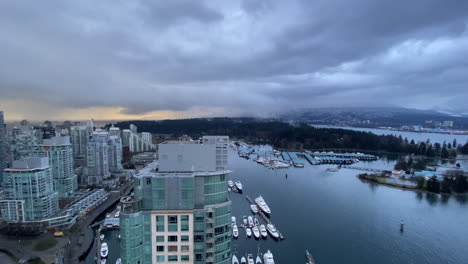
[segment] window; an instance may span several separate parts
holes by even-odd
[[[156,251],[159,252],[164,252],[164,246],[156,246]]]
[[[181,218],[181,231],[189,231],[189,216],[187,215],[182,215]]]
[[[188,262],[189,260],[189,255],[182,255],[181,257],[181,261],[184,262]]]
[[[184,235],[182,236],[181,237],[181,241],[184,242],[189,242],[189,236]]]
[[[157,256],[157,262],[165,262],[165,256]]]
[[[168,236],[168,242],[177,242],[178,241],[177,236]]]
[[[171,232],[177,232],[178,230],[178,222],[177,215],[169,215],[168,218],[168,231]]]
[[[202,235],[195,235],[194,239],[196,243],[197,242],[204,242],[204,236]]]
[[[168,246],[168,251],[171,252],[177,252],[178,251],[177,246]]]
[[[182,246],[181,247],[181,252],[188,252],[189,250],[189,246],[188,245],[184,245]]]
[[[146,178],[146,184],[151,184],[151,178]]]
[[[156,216],[156,231],[159,232],[164,232],[164,216]]]
[[[156,242],[164,242],[164,236],[156,236]]]
[[[176,255],[172,255],[168,256],[169,263],[170,262],[177,262],[178,260],[178,256]]]

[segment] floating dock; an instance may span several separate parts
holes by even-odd
[[[345,166],[347,165],[341,167],[343,168],[356,170],[367,171],[379,173],[382,173],[387,172],[385,170],[369,168],[353,166]]]
[[[263,211],[259,208],[258,211],[258,213],[263,219],[267,224],[273,224],[269,218],[265,215]],[[252,204],[256,205],[252,199],[248,196],[246,194],[246,199],[250,204],[251,206]],[[281,233],[277,227],[275,225],[277,232],[278,230],[279,238],[280,240],[284,240],[285,238]]]

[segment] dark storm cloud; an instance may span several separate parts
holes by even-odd
[[[240,112],[264,115],[291,108],[367,105],[392,105],[453,111],[468,111],[462,98],[467,98],[468,40],[468,1],[415,0],[411,1],[342,0],[286,1],[244,0],[240,1],[109,1],[0,1],[0,20],[2,31],[0,35],[0,101],[21,99],[53,105],[58,109],[65,107],[83,108],[99,106],[124,108],[123,113],[139,114],[157,110],[184,111],[193,108],[224,108],[226,113]]]

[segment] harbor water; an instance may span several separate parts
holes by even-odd
[[[265,240],[246,239],[245,229],[239,228],[239,238],[232,242],[234,254],[239,257],[251,253],[255,257],[258,251],[264,252],[269,248],[273,253],[277,264],[305,263],[305,249],[309,250],[318,264],[359,263],[380,264],[415,263],[439,263],[454,264],[467,263],[468,257],[468,205],[466,197],[454,197],[404,190],[363,182],[356,177],[360,171],[345,169],[335,172],[326,171],[326,168],[337,166],[329,165],[312,166],[304,160],[305,168],[294,168],[271,170],[253,161],[238,157],[236,150],[231,150],[229,162],[233,171],[231,179],[243,181],[243,194],[230,193],[233,205],[232,213],[240,224],[244,215],[252,215],[245,195],[253,198],[262,195],[272,210],[271,220],[286,238],[282,241],[275,241],[269,237]],[[382,159],[372,162],[358,162],[357,166],[383,169],[391,169],[396,161]],[[400,232],[400,224],[403,219],[405,224],[404,232]]]

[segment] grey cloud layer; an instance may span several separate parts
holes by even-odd
[[[415,0],[411,1],[342,0],[288,1],[247,0],[241,1],[195,1],[183,0],[161,1],[11,1],[0,1],[0,66],[0,84],[1,100],[23,99],[43,102],[54,106],[83,108],[95,106],[124,107],[126,113],[139,114],[156,110],[170,110],[181,111],[193,108],[225,107],[225,112],[267,114],[285,109],[323,106],[390,105],[468,112],[464,99],[468,97],[468,1]]]

